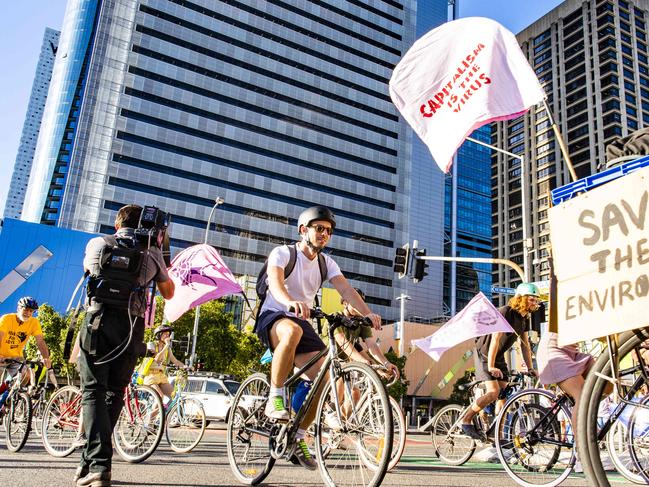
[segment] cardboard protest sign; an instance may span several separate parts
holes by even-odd
[[[551,237],[557,281],[559,346],[643,327],[649,325],[649,167],[615,180],[550,209]]]

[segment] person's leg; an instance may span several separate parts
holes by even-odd
[[[317,410],[317,405],[328,376],[328,374],[315,393],[314,398],[306,412],[304,417],[300,425],[301,428],[306,430],[311,424],[315,418]],[[314,351],[315,352],[300,353],[295,356],[295,364],[299,369],[303,366],[316,355],[320,352]],[[310,380],[314,381],[326,358],[322,357],[311,367],[304,372]]]
[[[292,320],[287,318],[283,318],[272,324],[268,334],[270,343],[273,350],[273,359],[271,363],[271,386],[278,388],[283,387],[285,381],[293,367],[295,356],[295,351],[299,343],[302,336],[302,328]]]
[[[173,387],[171,384],[167,383],[160,383],[162,384],[158,384],[158,386],[162,394],[161,397],[167,396],[170,400],[171,399],[173,392]]]
[[[111,441],[110,419],[106,403],[106,398],[108,375],[108,365],[94,365],[94,358],[82,349],[79,358],[82,393],[82,411],[84,427],[88,441],[81,457],[80,466],[92,473],[100,473],[110,470],[112,452]]]
[[[571,420],[575,442],[577,437],[577,430],[578,414],[580,403],[581,394],[584,384],[584,378],[580,375],[566,379],[557,385],[567,394],[572,398],[575,404],[572,410],[572,415]]]
[[[486,406],[497,400],[500,389],[499,381],[495,380],[484,382],[486,389],[485,394],[478,398],[470,405],[462,419],[462,424],[472,424],[472,421],[475,415],[479,412]]]

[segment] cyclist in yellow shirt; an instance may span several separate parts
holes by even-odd
[[[21,365],[15,363],[3,364],[5,358],[17,360],[23,359],[23,350],[29,338],[33,336],[43,359],[44,364],[47,368],[51,368],[50,353],[43,337],[39,320],[33,316],[34,312],[38,309],[38,304],[34,298],[28,296],[22,298],[18,301],[17,312],[4,315],[0,318],[0,368],[5,368],[8,374],[12,377],[16,374]],[[0,395],[6,387],[6,383],[0,385]]]

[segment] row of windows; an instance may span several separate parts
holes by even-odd
[[[277,92],[271,91],[253,84],[231,78],[223,79],[223,81],[236,87],[255,92],[301,108],[322,114],[328,117],[366,129],[394,139],[398,139],[398,133],[364,122],[355,118],[320,107]],[[223,100],[231,104],[237,103],[248,110],[269,115],[275,114],[267,108],[243,102],[240,98],[233,98],[206,89],[146,70],[133,66],[129,66],[129,73],[172,86],[216,100]],[[282,119],[286,119],[287,115],[282,115]],[[301,120],[299,124],[305,124]]]
[[[230,137],[222,136],[169,121],[135,112],[127,109],[121,109],[121,115],[128,118],[141,121],[149,124],[166,128],[181,133],[229,146],[239,147],[251,152],[259,153],[273,158],[278,153],[266,149],[241,142]],[[317,144],[273,132],[269,130],[258,127],[251,129],[253,133],[259,133],[276,139],[279,141],[289,141],[294,144],[311,150],[315,152],[324,154],[356,163],[392,174],[396,174],[396,168],[391,167],[377,163],[373,161],[349,154]]]
[[[335,94],[328,90],[324,90],[306,83],[260,68],[236,60],[223,55],[224,61],[266,76],[315,94],[335,101],[351,107],[357,108],[369,113],[375,113],[379,116],[395,122],[399,120],[397,115],[382,111],[373,106],[366,105],[344,97]],[[235,82],[221,73],[180,60],[134,44],[132,51],[138,54],[152,58],[196,73],[210,78],[223,80],[227,82]]]
[[[168,98],[158,96],[144,91],[126,88],[125,93],[131,96],[192,114],[227,125],[241,128],[254,132],[277,138],[278,136],[287,141],[297,144],[302,146],[302,140],[267,129],[206,110],[172,100]],[[337,131],[306,122],[296,118],[276,113],[267,109],[229,97],[222,96],[221,101],[241,108],[250,111],[258,113],[281,120],[286,123],[290,123],[299,126],[336,138],[347,143],[354,144],[396,157],[398,152],[387,147],[366,141],[348,134],[344,134]],[[379,169],[391,171],[389,167],[378,164]]]
[[[239,189],[237,184],[233,183],[228,183],[220,179],[209,177],[205,175],[172,167],[166,164],[163,165],[139,159],[118,154],[114,154],[113,160],[130,166],[149,170],[161,174],[166,174],[188,180],[198,181],[216,186],[225,184],[225,185],[240,192],[248,192],[248,187],[242,186],[243,189]],[[252,168],[221,159],[222,163],[218,167],[227,167],[251,174],[258,175],[271,179],[285,182],[293,185],[300,186],[306,184],[303,179],[261,169]],[[309,182],[307,187],[318,191],[343,197],[349,199],[367,203],[373,206],[394,210],[395,206],[394,204],[352,193],[335,188],[311,182]],[[260,190],[258,194],[265,193]]]
[[[377,40],[323,19],[285,3],[277,0],[268,0],[269,2],[289,11],[296,13],[301,17],[305,17],[314,22],[319,23],[337,31],[359,40],[363,43],[372,45],[400,57],[401,52]],[[311,31],[300,27],[287,21],[235,0],[221,0],[221,2],[270,21],[284,27],[314,38],[334,46],[340,48],[340,43],[335,43],[330,39],[323,36],[319,36]],[[211,17],[214,12],[204,7],[185,0],[170,0],[170,1]]]
[[[218,223],[216,223],[214,228],[217,232],[254,240],[268,242],[278,245],[290,244],[293,240],[292,238],[286,239],[275,236],[268,233],[262,233],[230,226]],[[342,257],[384,266],[392,266],[392,261],[387,259],[383,259],[363,254],[327,247],[328,253]],[[206,221],[201,220],[178,215],[171,214],[171,222],[202,229],[206,228]],[[336,230],[336,235],[338,235],[362,241],[366,241],[367,237],[358,235],[340,230]],[[124,204],[111,201],[104,201],[104,208],[109,210],[118,211]],[[228,211],[230,205],[224,205],[220,211]],[[288,223],[296,226],[296,221]],[[386,245],[388,248],[392,245]]]
[[[310,48],[304,45],[293,42],[281,37],[234,20],[225,16],[219,16],[215,14],[219,19],[224,21],[227,19],[228,23],[236,23],[236,26],[246,30],[258,36],[270,39],[278,43],[288,47],[342,67],[381,82],[387,83],[388,79],[380,76],[372,72],[362,69],[357,66],[332,57],[328,55]],[[188,29],[233,45],[246,49],[252,49],[251,45],[207,28],[145,5],[139,5],[142,12]]]
[[[225,37],[225,41],[229,43],[248,50],[254,54],[270,59],[274,60],[284,65],[290,66],[313,75],[353,89],[384,101],[391,101],[388,95],[368,88],[367,87],[333,75],[330,73],[290,59],[277,54],[251,45],[246,43],[241,43],[231,38]],[[157,30],[151,29],[138,24],[135,30],[150,36],[207,56],[220,61],[225,62],[276,78],[281,78],[277,74],[237,59],[227,56],[222,53],[207,48],[164,33]]]

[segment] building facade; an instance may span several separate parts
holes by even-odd
[[[516,36],[547,94],[547,102],[562,134],[578,178],[593,174],[606,167],[606,145],[617,138],[649,125],[649,59],[647,23],[649,19],[649,2],[645,0],[567,0]],[[517,119],[492,125],[492,143],[519,156],[511,157],[496,153],[492,156],[492,227],[494,256],[509,259],[521,265],[528,261],[528,281],[546,281],[549,277],[549,233],[548,212],[551,189],[571,181],[546,110],[540,105]],[[521,279],[514,270],[503,267],[493,267],[493,281],[503,287],[515,287]]]
[[[26,191],[28,186],[31,169],[44,110],[53,67],[58,45],[60,32],[46,27],[44,35],[31,92],[14,167],[5,205],[4,217],[17,219],[21,217]]]
[[[411,182],[412,132],[400,118],[388,95],[388,81],[395,64],[414,41],[418,2],[412,0],[330,1],[298,3],[285,1],[199,0],[69,0],[51,85],[58,95],[49,98],[42,130],[48,128],[39,140],[24,219],[89,232],[110,232],[116,210],[126,202],[157,206],[172,213],[171,244],[176,250],[203,241],[207,220],[216,197],[226,199],[215,213],[216,224],[207,236],[236,275],[256,275],[272,247],[297,240],[296,218],[303,209],[315,204],[328,205],[337,215],[337,227],[329,250],[353,284],[365,290],[370,304],[388,320],[399,314],[393,298],[406,287],[392,273],[393,249],[408,240]]]

